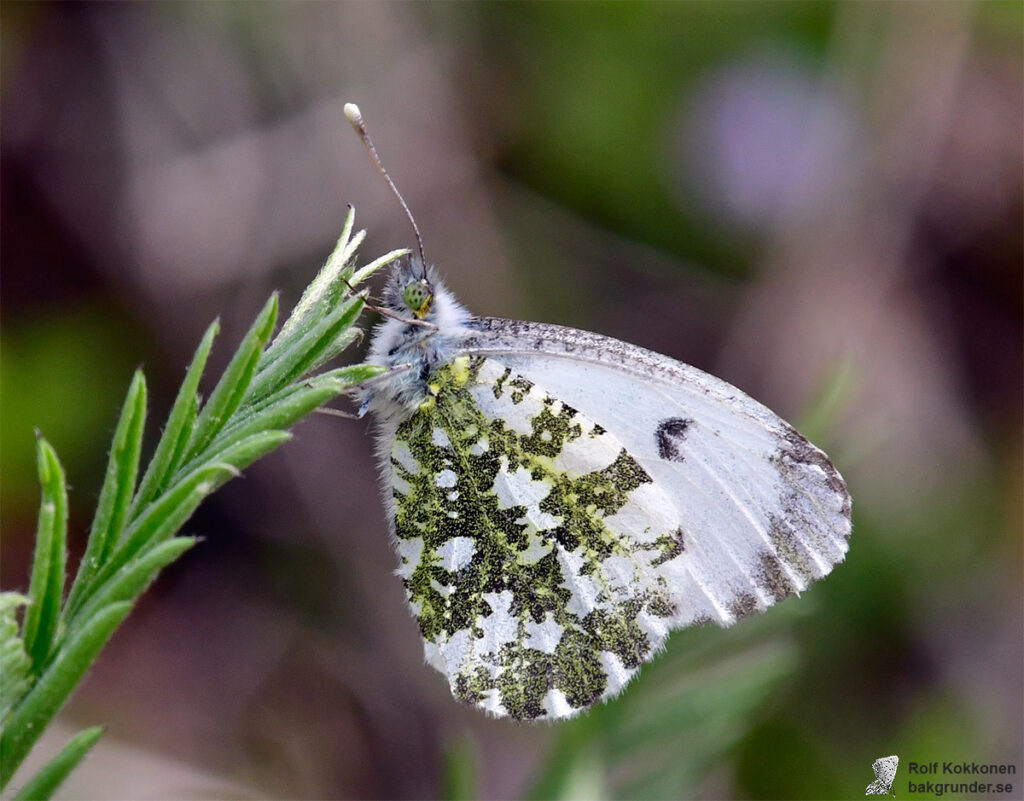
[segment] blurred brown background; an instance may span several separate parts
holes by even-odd
[[[874,759],[1014,761],[1021,777],[1022,6],[1018,3],[377,4],[373,3],[4,3],[2,7],[2,587],[26,589],[37,501],[32,427],[52,441],[69,472],[73,545],[82,548],[120,401],[137,363],[146,367],[153,436],[206,324],[220,314],[224,327],[212,366],[222,366],[268,293],[280,288],[287,309],[330,251],[350,202],[368,235],[364,259],[412,243],[407,224],[340,112],[344,101],[359,101],[383,158],[417,217],[429,257],[474,312],[571,324],[647,346],[723,376],[788,418],[831,453],[854,494],[854,534],[847,562],[813,591],[733,630],[682,632],[620,700],[573,724],[533,727],[491,720],[452,701],[442,678],[426,665],[396,578],[365,423],[315,417],[299,425],[296,440],[210,499],[184,530],[206,539],[163,577],[116,636],[40,751],[51,754],[73,729],[104,722],[108,733],[63,790],[64,798],[861,797]]]

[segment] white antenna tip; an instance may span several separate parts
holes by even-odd
[[[352,124],[358,127],[362,125],[362,116],[359,107],[353,103],[345,103],[343,109],[345,115]]]
[[[353,103],[345,103],[343,107],[344,113],[359,136],[381,174],[400,204],[409,220],[416,238],[421,262],[425,265],[425,261],[421,235],[413,217],[405,201],[383,166],[370,137],[358,106]]]

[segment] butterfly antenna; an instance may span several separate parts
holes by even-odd
[[[381,174],[398,200],[412,226],[417,243],[424,279],[426,276],[426,263],[422,238],[419,229],[411,212],[403,197],[385,169],[372,141],[358,106],[353,103],[345,103],[343,111],[359,136]]]

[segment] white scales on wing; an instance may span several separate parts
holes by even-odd
[[[827,574],[845,553],[850,532],[850,499],[842,479],[826,455],[770,410],[729,384],[695,368],[650,351],[600,335],[552,325],[493,319],[468,320],[468,333],[452,344],[457,351],[492,356],[615,434],[671,500],[709,585],[729,589],[721,595],[722,614],[710,615],[724,624],[806,588],[810,582]]]

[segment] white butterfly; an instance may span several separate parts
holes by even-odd
[[[875,760],[872,765],[872,769],[876,777],[866,788],[865,795],[894,795],[893,785],[898,767],[899,759],[898,755],[892,755]]]
[[[421,262],[405,260],[396,267],[384,296],[386,319],[375,329],[368,362],[395,368],[364,393],[362,406],[376,417],[377,452],[402,582],[424,638],[426,660],[445,675],[456,697],[496,715],[530,720],[569,718],[602,699],[613,697],[662,646],[671,630],[708,622],[726,626],[805,589],[843,559],[849,545],[851,501],[844,482],[827,456],[771,411],[725,382],[670,358],[600,335],[553,325],[472,316]]]
[[[719,379],[667,357],[597,334],[551,325],[471,316],[438,280],[410,261],[396,268],[385,296],[388,318],[375,329],[368,362],[402,369],[367,393],[365,404],[377,418],[377,449],[391,522],[410,604],[423,632],[427,661],[447,676],[454,695],[497,715],[526,719],[567,717],[619,692],[642,664],[654,656],[672,629],[713,621],[725,626],[805,589],[844,558],[850,533],[850,500],[844,482],[826,455],[768,409]]]

